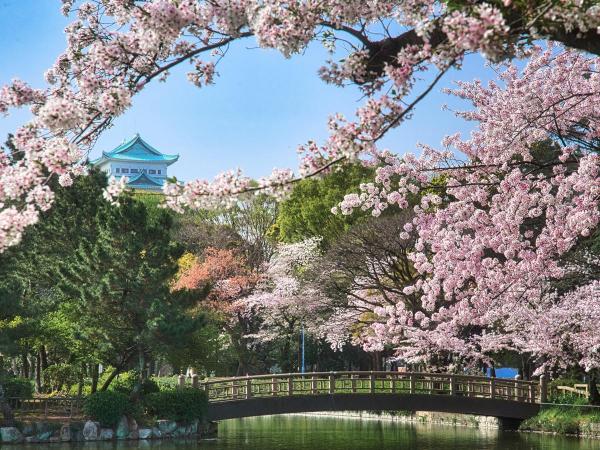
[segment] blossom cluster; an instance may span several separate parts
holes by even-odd
[[[260,330],[248,337],[264,342],[275,340],[294,332],[298,330],[301,325],[313,332],[318,328],[320,315],[316,314],[322,297],[320,292],[303,281],[302,273],[310,269],[318,260],[320,253],[320,238],[311,238],[298,243],[281,245],[269,263],[262,280],[257,286],[253,293],[239,302],[247,316],[258,318],[261,324]]]
[[[465,328],[494,329],[511,312],[518,315],[519,305],[540,303],[549,281],[565,277],[561,260],[581,239],[590,235],[600,222],[600,158],[593,144],[600,130],[598,100],[600,90],[599,59],[551,47],[545,50],[537,48],[522,72],[512,64],[500,75],[502,85],[492,82],[487,88],[478,83],[461,83],[451,93],[471,102],[475,109],[458,114],[466,119],[478,121],[470,140],[463,141],[456,134],[444,140],[449,149],[441,151],[426,147],[421,156],[386,157],[384,166],[378,169],[375,182],[362,185],[360,193],[347,196],[338,208],[347,215],[357,208],[371,210],[374,216],[392,205],[407,208],[410,196],[425,190],[414,209],[416,216],[412,224],[419,236],[411,256],[415,269],[426,277],[410,287],[420,293],[423,310],[412,327],[405,327],[405,314],[390,310],[384,335],[399,333],[408,344],[399,348],[399,355],[412,360],[429,357],[434,352],[448,352],[481,361],[508,343],[504,335],[500,339],[491,332],[465,337]]]
[[[105,0],[94,2],[63,0],[62,12],[73,20],[66,28],[67,47],[46,74],[47,89],[35,89],[18,80],[0,89],[0,113],[7,114],[11,108],[31,107],[34,119],[13,134],[28,137],[15,140],[20,157],[3,160],[0,166],[0,183],[11,188],[2,189],[1,208],[7,211],[0,226],[7,233],[0,237],[0,249],[17,242],[26,223],[31,223],[44,204],[35,204],[38,194],[27,195],[55,175],[68,184],[98,138],[114,119],[129,108],[135,95],[153,80],[165,80],[170,74],[170,69],[182,63],[191,63],[195,69],[187,76],[197,87],[214,82],[217,62],[226,54],[227,46],[235,40],[253,36],[260,46],[279,50],[286,56],[303,51],[310,42],[330,34],[334,41],[350,43],[350,50],[344,59],[321,70],[322,77],[335,84],[358,83],[365,94],[367,102],[357,110],[356,120],[347,120],[334,115],[330,123],[331,136],[322,147],[312,143],[302,148],[301,176],[320,173],[336,161],[359,158],[363,154],[379,156],[375,143],[389,130],[401,124],[411,113],[416,103],[406,102],[418,73],[432,68],[426,62],[432,62],[442,73],[461,59],[466,51],[480,51],[494,60],[512,52],[511,46],[519,45],[521,35],[537,37],[540,33],[561,35],[563,29],[592,34],[600,25],[599,9],[574,0],[566,0],[532,12],[532,21],[524,28],[513,29],[506,18],[512,6],[508,1],[502,6],[484,2],[449,11],[445,3],[428,0],[393,1],[326,0],[322,1],[240,0],[221,2],[198,0]],[[196,181],[187,186],[166,186],[171,204],[177,208],[222,204],[224,195],[236,195],[249,183],[245,178],[228,173],[217,177],[216,182]],[[280,172],[260,185],[266,190],[275,190],[284,184]],[[408,27],[408,34],[393,34]],[[59,148],[57,139],[69,142]],[[547,28],[537,26],[544,20]]]

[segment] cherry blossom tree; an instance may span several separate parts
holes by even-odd
[[[385,328],[389,310],[405,311],[410,320],[421,307],[419,296],[412,292],[404,293],[404,288],[413,285],[420,276],[413,267],[408,255],[414,250],[415,232],[407,233],[404,228],[411,224],[411,213],[404,211],[387,217],[369,219],[356,225],[334,242],[331,247],[319,260],[311,274],[313,288],[321,291],[319,313],[323,318],[316,330],[317,334],[323,336],[334,348],[341,349],[348,342],[360,346],[366,351],[379,353],[388,348],[397,348],[402,340],[402,335],[379,332]]]
[[[309,284],[304,275],[317,263],[320,253],[320,238],[311,238],[297,243],[280,245],[268,265],[263,278],[254,293],[242,300],[240,304],[245,310],[245,315],[257,317],[260,321],[260,329],[249,337],[263,342],[267,342],[283,339],[288,345],[303,325],[313,330],[322,319],[322,314],[317,314],[320,303],[321,293]]]
[[[418,234],[414,252],[410,256],[415,268],[423,277],[410,288],[419,293],[423,309],[414,315],[414,326],[406,327],[391,314],[387,333],[401,332],[410,345],[398,348],[399,354],[414,361],[423,360],[443,351],[473,361],[489,361],[491,353],[506,348],[513,343],[508,319],[548,314],[544,323],[554,318],[558,325],[579,321],[570,309],[580,302],[585,314],[594,315],[594,284],[583,287],[556,300],[555,295],[546,296],[548,283],[568,276],[562,260],[582,239],[594,233],[600,220],[600,172],[598,95],[600,91],[599,59],[549,46],[546,50],[535,48],[527,65],[521,70],[509,63],[500,75],[500,81],[485,87],[479,83],[461,83],[451,93],[472,102],[474,110],[457,113],[466,119],[478,122],[476,130],[466,142],[457,135],[447,137],[445,152],[424,146],[422,155],[386,156],[386,165],[378,169],[375,182],[363,185],[361,194],[348,195],[339,207],[346,214],[358,207],[371,210],[377,216],[391,204],[406,208],[411,194],[429,189],[415,208],[416,216],[412,223]],[[599,333],[595,321],[581,318],[590,328],[583,333]],[[433,173],[445,180],[442,186],[431,183]],[[577,335],[578,345],[586,345],[582,335]],[[582,356],[584,366],[589,367],[590,357]],[[539,346],[548,344],[538,335]],[[532,312],[522,306],[535,305]],[[463,155],[458,157],[451,147]]]
[[[600,395],[596,387],[600,365],[600,343],[597,323],[600,311],[600,283],[600,261],[597,250],[594,246],[588,247],[585,243],[561,260],[565,273],[564,277],[558,280],[544,280],[544,286],[540,298],[535,301],[514,303],[511,312],[504,308],[504,317],[497,317],[498,327],[490,333],[498,335],[506,347],[517,352],[530,355],[537,367],[536,373],[559,373],[569,369],[578,368],[587,373],[591,401],[596,404],[600,402]]]
[[[370,154],[378,155],[377,140],[412,114],[415,106],[434,86],[450,67],[459,67],[466,52],[480,52],[494,61],[523,54],[532,40],[549,38],[577,49],[599,54],[600,9],[594,0],[574,1],[492,0],[488,2],[416,0],[405,1],[357,0],[294,1],[274,0],[97,0],[85,1],[63,0],[63,12],[73,20],[66,30],[68,46],[45,75],[49,86],[38,90],[19,80],[0,88],[0,112],[5,114],[14,108],[30,107],[34,118],[14,133],[18,157],[0,155],[0,251],[19,241],[25,228],[38,220],[39,212],[50,208],[54,196],[47,184],[48,177],[58,177],[63,186],[85,170],[82,163],[99,135],[130,107],[133,98],[150,82],[167,78],[171,69],[185,63],[192,67],[187,79],[198,87],[215,82],[216,68],[232,42],[253,37],[261,47],[277,49],[287,56],[303,51],[311,41],[319,40],[332,50],[342,41],[350,49],[340,62],[331,62],[320,71],[323,80],[338,85],[358,83],[366,98],[353,121],[336,114],[330,119],[331,136],[321,147],[312,141],[304,146],[299,178],[323,173],[337,163]],[[242,192],[261,190],[278,193],[298,179],[290,169],[277,169],[256,184],[236,170],[220,174],[212,181],[195,181],[183,185],[171,184],[166,189],[172,208],[219,206]],[[426,70],[437,71],[430,85],[411,96],[418,75]],[[108,198],[116,198],[125,185],[114,181],[105,192]]]

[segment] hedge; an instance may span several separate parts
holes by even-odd
[[[29,379],[25,378],[17,377],[8,377],[4,378],[0,378],[0,382],[4,390],[5,397],[9,397],[32,398],[34,390],[33,381]]]
[[[120,392],[112,391],[101,391],[90,395],[85,401],[83,408],[85,415],[96,421],[100,422],[104,426],[112,426],[116,425],[122,416],[132,412],[132,408],[128,396]]]
[[[206,415],[208,404],[207,396],[205,392],[197,389],[188,388],[182,389],[171,389],[149,394],[144,399],[144,406],[147,415],[152,416],[158,419],[163,419],[186,422],[191,422],[195,420],[202,420]]]

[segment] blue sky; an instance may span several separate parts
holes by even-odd
[[[286,59],[275,51],[258,49],[252,39],[234,45],[219,66],[215,85],[200,89],[193,86],[184,79],[188,66],[175,71],[167,83],[150,85],[134,101],[134,105],[127,113],[116,120],[115,125],[102,136],[90,156],[95,157],[103,150],[109,150],[138,132],[153,146],[166,153],[180,153],[180,160],[168,172],[182,179],[211,178],[220,171],[240,167],[249,175],[256,177],[270,173],[273,167],[297,167],[296,147],[310,139],[322,142],[327,136],[327,117],[337,111],[350,116],[360,104],[360,95],[355,88],[339,88],[327,85],[318,78],[317,71],[329,55],[317,44],[311,46],[303,55]],[[0,86],[17,77],[29,82],[36,87],[44,87],[43,74],[65,47],[64,28],[68,21],[60,13],[60,0],[0,0]],[[451,86],[453,80],[489,79],[491,74],[478,55],[467,58],[462,70],[447,74],[440,85],[416,109],[414,117],[385,138],[383,145],[397,153],[413,151],[417,142],[438,146],[444,135],[460,131],[466,135],[473,125],[454,117],[451,112],[440,110],[443,103],[459,109],[465,106],[440,92],[441,88]],[[0,120],[0,140],[29,118],[28,112],[20,112]]]

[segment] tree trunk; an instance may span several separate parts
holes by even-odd
[[[8,427],[15,426],[15,418],[12,409],[5,396],[5,392],[2,384],[0,382],[0,409],[4,418],[3,422],[3,426]]]
[[[79,397],[83,396],[82,395],[85,382],[85,375],[83,369],[80,371],[79,378],[77,395]]]
[[[98,388],[99,370],[99,364],[95,363],[92,365],[91,384],[91,393],[95,393],[96,392]]]
[[[26,352],[21,355],[22,363],[22,376],[25,378],[29,378],[30,374],[29,360],[28,360]]]
[[[135,402],[139,401],[142,395],[142,389],[145,379],[145,364],[146,366],[144,351],[140,344],[138,347],[138,375],[136,383],[131,394],[131,399]]]
[[[41,364],[41,356],[39,351],[36,361],[35,382],[36,393],[42,393],[42,380],[41,371],[42,373]]]
[[[284,341],[283,350],[282,361],[283,365],[282,370],[285,373],[291,373],[292,371],[293,362],[293,357],[290,355],[291,351],[291,346],[288,338]]]
[[[48,368],[48,359],[47,352],[44,344],[40,347],[41,367],[42,371]]]
[[[118,375],[122,372],[122,366],[120,366],[115,368],[105,381],[100,388],[100,391],[106,391],[114,379]]]
[[[595,370],[591,370],[588,377],[588,385],[589,399],[589,403],[593,405],[600,405],[600,394],[597,387],[597,383],[598,379],[597,374]]]

